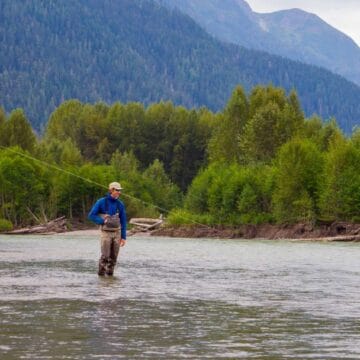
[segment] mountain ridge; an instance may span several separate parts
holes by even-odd
[[[219,39],[241,45],[251,49],[267,51],[272,54],[280,55],[291,59],[322,67],[341,75],[360,86],[360,48],[353,39],[335,28],[315,14],[296,8],[264,13],[254,12],[245,0],[209,0],[205,2],[200,0],[159,0],[162,4],[172,7],[176,7],[196,20],[207,31]],[[248,21],[243,21],[245,16]]]

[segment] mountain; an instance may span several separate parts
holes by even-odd
[[[230,42],[244,46],[248,48],[266,51],[270,53],[280,55],[291,59],[326,68],[360,85],[360,48],[351,38],[328,24],[316,15],[297,9],[279,11],[265,14],[253,12],[247,2],[242,0],[159,0],[162,4],[177,8],[192,17],[211,34],[221,40]]]
[[[153,1],[141,0],[35,0],[31,1],[13,0],[1,0],[0,5],[0,105],[8,111],[21,106],[37,131],[42,131],[50,113],[66,99],[77,98],[83,102],[139,101],[146,104],[166,100],[189,107],[205,106],[215,111],[222,110],[235,86],[239,83],[248,91],[257,84],[271,84],[283,87],[288,91],[295,87],[307,116],[316,112],[325,119],[335,116],[343,130],[349,133],[360,118],[360,88],[341,77],[319,68],[216,40],[201,28],[194,20],[178,11],[166,8]]]

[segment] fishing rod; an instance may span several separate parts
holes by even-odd
[[[1,145],[0,144],[0,148],[2,148],[13,153],[41,164],[46,167],[51,168],[82,180],[105,189],[108,190],[107,186],[104,185],[93,180],[89,179],[77,174],[45,161],[36,158],[30,155],[23,152],[17,151],[15,149]],[[161,211],[166,213],[170,213],[170,210],[164,208],[152,203],[145,201],[134,196],[129,194],[122,193],[123,196],[140,202],[145,205],[153,207]],[[209,226],[196,221],[186,216],[180,215],[182,219],[189,221],[196,225],[198,225],[211,229],[213,228]]]

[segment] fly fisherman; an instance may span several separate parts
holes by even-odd
[[[109,184],[109,193],[104,197],[99,199],[92,208],[88,216],[89,219],[99,225],[100,225],[101,235],[101,256],[99,262],[98,276],[108,275],[112,277],[120,248],[126,244],[126,214],[124,204],[118,199],[122,190],[121,185],[117,182],[113,182]]]

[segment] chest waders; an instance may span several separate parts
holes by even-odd
[[[120,234],[120,230],[119,213],[117,209],[116,214],[111,216],[110,220],[111,224],[110,226],[102,225],[101,228],[101,256],[99,260],[99,264],[98,275],[103,276],[106,274],[112,276],[113,274],[120,248],[119,241],[121,237]],[[106,198],[105,213],[108,214],[108,200]],[[117,216],[117,220],[118,226],[114,226],[114,223]]]

